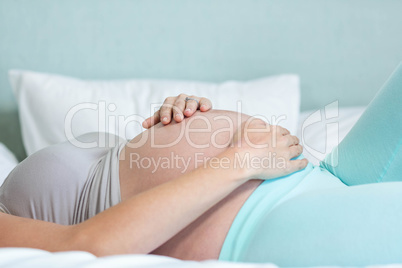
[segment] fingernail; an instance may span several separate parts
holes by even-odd
[[[188,107],[185,111],[186,113],[191,112],[191,109],[189,108]]]
[[[176,114],[175,117],[177,119],[182,119],[182,115],[180,114]]]
[[[203,108],[205,108],[206,110],[207,106],[205,104],[203,105],[201,105],[200,109]]]
[[[162,122],[168,122],[168,118],[167,117],[163,117],[162,120]]]

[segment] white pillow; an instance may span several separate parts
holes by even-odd
[[[2,143],[0,143],[0,187],[8,175],[14,168],[18,163],[17,159],[16,158],[10,150]]]
[[[141,124],[143,120],[155,112],[156,107],[160,106],[166,97],[173,96],[183,93],[211,98],[215,109],[236,110],[241,100],[241,112],[253,115],[260,115],[264,117],[271,123],[275,123],[272,117],[286,117],[277,123],[295,132],[298,120],[300,100],[299,79],[297,75],[281,75],[244,82],[231,81],[218,84],[188,81],[144,80],[91,81],[72,78],[58,75],[16,70],[11,70],[8,75],[19,105],[19,112],[23,139],[26,151],[30,154],[49,145],[67,140],[71,131],[75,137],[88,132],[99,131],[106,131],[126,138],[131,139],[143,131]],[[116,127],[114,122],[119,122]]]
[[[300,120],[297,132],[297,135],[300,139],[301,143],[304,147],[303,154],[310,162],[316,165],[341,142],[357,121],[365,110],[365,107],[359,106],[344,108],[337,108],[338,103],[334,102],[323,109],[312,110],[303,112],[300,115]]]

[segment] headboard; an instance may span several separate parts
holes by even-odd
[[[241,80],[281,73],[298,73],[301,77],[302,99],[302,110],[319,107],[338,99],[341,106],[367,104],[398,62],[402,60],[402,1],[393,0],[197,0],[44,0],[0,0],[0,140],[15,152],[20,160],[24,157],[17,119],[16,104],[7,80],[7,71],[11,68],[28,69],[94,79],[142,78],[193,79],[206,81]]]

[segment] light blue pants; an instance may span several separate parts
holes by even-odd
[[[379,264],[402,263],[402,79],[402,64],[400,64],[347,136],[333,152],[317,167],[310,164],[303,170],[282,178],[263,182],[248,199],[236,217],[227,236],[221,251],[220,260],[248,262],[271,262],[281,266],[299,266],[336,265],[357,266]]]

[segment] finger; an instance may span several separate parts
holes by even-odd
[[[143,127],[147,129],[160,122],[160,112],[159,110],[155,112],[153,116],[150,117],[145,120],[144,121],[142,124]]]
[[[173,117],[176,122],[180,122],[184,119],[184,115],[183,113],[186,106],[185,98],[188,96],[185,94],[180,94],[176,99],[173,108]]]
[[[199,106],[200,98],[199,98],[195,96],[190,96],[191,99],[188,99],[186,103],[186,108],[184,112],[184,114],[188,117],[193,115],[196,110],[198,110]]]
[[[271,125],[271,127],[272,135],[276,136],[280,136],[284,139],[281,140],[285,140],[287,139],[281,136],[283,136],[288,135],[287,130],[278,125]]]
[[[287,172],[289,174],[303,169],[307,166],[308,162],[309,161],[305,158],[303,159],[290,160],[288,163]]]
[[[160,121],[165,125],[170,123],[171,121],[173,105],[175,101],[176,98],[174,97],[169,97],[165,99],[164,103],[160,109]]]
[[[212,107],[212,102],[207,98],[201,98],[199,101],[200,108],[199,109],[203,112],[210,110]]]
[[[303,151],[303,147],[300,145],[293,145],[295,146],[291,146],[289,147],[290,153],[290,159],[297,157],[301,155]]]
[[[278,133],[282,135],[288,135],[290,134],[289,130],[288,130],[285,128],[278,125],[276,126],[277,128],[277,133]]]
[[[299,139],[295,136],[291,135],[287,135],[285,136],[287,139],[287,145],[289,146],[298,145],[299,143]]]

